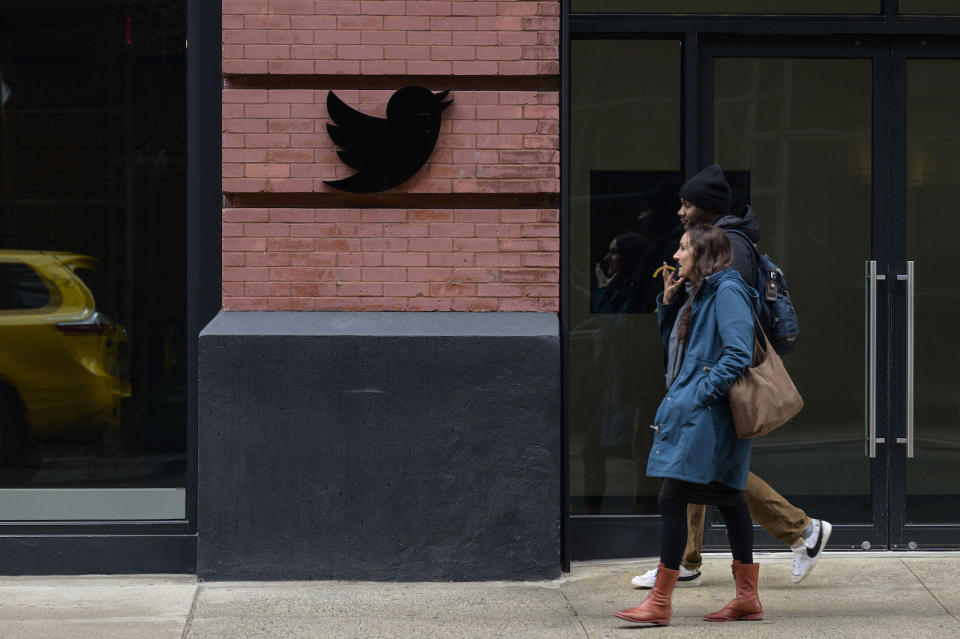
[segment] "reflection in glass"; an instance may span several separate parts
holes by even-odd
[[[907,60],[907,260],[915,260],[915,347],[914,368],[915,400],[914,459],[907,459],[907,492],[906,519],[908,523],[934,524],[960,521],[960,475],[955,471],[960,457],[960,371],[957,367],[954,328],[960,321],[960,287],[956,274],[956,240],[960,225],[955,206],[960,199],[960,60]]]
[[[571,8],[572,12],[598,12],[669,14],[728,14],[785,15],[875,15],[881,12],[881,0],[572,0]],[[936,3],[938,0],[911,0],[918,3]],[[939,0],[944,4],[953,0]],[[900,0],[901,8],[906,0]]]
[[[186,478],[185,259],[186,181],[185,0],[94,0],[84,3],[53,0],[44,3],[8,2],[0,6],[0,63],[3,83],[0,116],[0,519],[61,519],[96,518],[182,518]]]
[[[869,257],[871,182],[871,61],[853,60],[723,58],[715,60],[715,160],[727,171],[749,171],[749,193],[737,195],[750,201],[760,225],[759,249],[768,254],[785,270],[799,317],[801,332],[798,346],[784,360],[805,401],[805,409],[795,420],[753,444],[752,470],[797,506],[816,516],[843,523],[870,522],[870,464],[863,451],[863,264]]]
[[[898,13],[906,15],[960,15],[960,7],[956,0],[898,0]]]
[[[664,393],[663,348],[656,329],[654,271],[664,254],[672,255],[677,237],[676,197],[680,176],[680,43],[673,40],[577,40],[572,42],[571,75],[571,253],[569,369],[570,398],[571,512],[575,514],[657,514],[658,481],[645,476],[645,464],[653,437],[648,425]]]

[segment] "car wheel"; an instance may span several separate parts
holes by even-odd
[[[29,438],[27,428],[21,407],[15,396],[9,391],[0,386],[0,466],[5,467],[16,465],[23,460],[29,449]]]

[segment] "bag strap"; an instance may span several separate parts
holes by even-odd
[[[739,235],[745,239],[746,239],[748,243],[753,251],[756,258],[759,262],[761,255],[758,248],[751,238],[743,231],[736,229],[722,229],[727,233],[733,233]]]

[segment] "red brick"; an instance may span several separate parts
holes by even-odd
[[[423,298],[409,298],[407,310],[411,311],[447,311],[452,310],[453,302],[449,299]]]
[[[516,253],[485,253],[476,255],[476,266],[481,267],[518,267],[522,266],[522,254]],[[505,279],[501,276],[499,281],[517,281]]]
[[[537,2],[504,1],[498,2],[498,14],[508,16],[535,16],[538,12]]]
[[[316,279],[320,281],[362,281],[362,268],[349,268],[343,268],[317,269]],[[362,264],[362,260],[358,260],[358,266]]]
[[[453,272],[453,279],[472,282],[496,282],[499,277],[499,270],[494,268],[456,268]]]
[[[522,298],[501,299],[497,310],[504,312],[533,311],[537,311],[540,306],[540,300],[536,299]]]
[[[386,15],[404,15],[406,11],[405,2],[398,0],[377,0],[373,1],[365,1],[361,2],[361,13],[365,14]]]
[[[239,267],[226,267],[222,269],[222,279],[224,282],[231,281],[241,281],[245,282],[258,281],[268,281],[269,277],[269,269],[265,268]]]
[[[223,210],[222,217],[224,222],[266,222],[269,218],[270,212],[266,209],[257,209],[229,208]]]
[[[519,284],[511,284],[490,283],[486,284],[479,284],[477,287],[477,295],[480,297],[520,297],[524,295],[523,286]]]
[[[285,252],[276,253],[254,252],[249,252],[245,254],[245,265],[250,266],[291,266],[291,253]]]
[[[429,284],[429,295],[433,297],[464,297],[469,296],[471,297],[476,295],[477,285],[470,283],[451,282],[438,282]]]
[[[518,60],[525,56],[525,49],[517,46],[478,46],[476,49],[476,56],[478,60]]]
[[[361,62],[361,73],[365,75],[402,75],[406,73],[408,63],[401,60],[366,60]]]
[[[363,251],[406,251],[408,248],[408,240],[403,238],[365,238],[361,240],[362,244]]]
[[[435,267],[436,268],[427,267],[421,268],[411,267],[407,269],[409,281],[414,282],[445,281],[452,278],[453,271],[451,268]]]
[[[347,75],[351,74],[356,75],[360,73],[360,65],[359,61],[342,60],[320,60],[314,62],[314,73],[322,75],[328,74],[333,75]]]
[[[360,30],[383,29],[384,25],[384,18],[379,16],[360,16],[342,15],[337,17],[337,29],[345,29]]]
[[[361,3],[357,0],[317,0],[315,10],[317,14],[330,14],[334,15],[341,14],[351,14],[360,13],[361,9]]]
[[[498,9],[497,2],[473,1],[465,2],[453,2],[451,11],[452,15],[494,16],[498,14]]]
[[[314,250],[314,239],[282,238],[269,238],[267,241],[266,250],[273,251],[310,251]]]
[[[471,312],[486,311],[494,311],[498,310],[498,300],[494,299],[468,298],[459,298],[452,301],[451,310],[464,312],[465,311]]]
[[[474,60],[476,56],[476,48],[468,46],[432,46],[429,57],[433,60]]]
[[[267,247],[267,240],[260,238],[222,238],[222,250],[227,251],[264,251]]]
[[[332,44],[311,44],[309,45],[292,45],[290,48],[290,58],[295,60],[312,61],[316,60],[335,59],[339,57],[346,57],[351,58],[356,56],[343,56],[340,51],[341,47],[360,46],[347,44],[342,45]]]
[[[384,47],[379,45],[338,45],[336,48],[336,56],[341,59],[378,60],[384,59]]]
[[[245,282],[244,295],[257,297],[280,296],[291,296],[291,284],[284,282],[277,282],[272,281],[268,282]]]
[[[294,15],[290,17],[290,28],[294,29],[313,30],[332,30],[336,29],[336,15]],[[318,10],[318,14],[326,13]]]
[[[383,294],[387,296],[405,297],[410,298],[429,295],[429,284],[417,282],[383,282]]]
[[[290,266],[303,266],[326,267],[337,265],[337,254],[333,253],[290,253]]]
[[[430,21],[428,17],[411,16],[409,15],[401,17],[385,17],[383,23],[383,28],[386,30],[409,31],[426,31],[430,30]]]
[[[361,33],[361,44],[388,45],[402,45],[407,44],[407,36],[406,32],[400,31],[365,31]]]
[[[498,72],[498,63],[494,61],[481,61],[470,60],[466,61],[453,61],[453,73],[456,75],[496,75]]]
[[[243,236],[243,224],[233,223],[223,223],[221,226],[221,232],[223,237],[230,237]]]
[[[336,283],[332,282],[289,282],[290,295],[302,298],[318,297],[335,296],[337,289]]]
[[[337,294],[341,296],[378,296],[382,295],[382,284],[378,282],[343,282],[337,284]]]
[[[455,253],[434,253],[428,254],[428,264],[432,267],[469,267],[475,264],[473,253],[457,252]]]
[[[362,40],[362,33],[359,31],[330,29],[332,30],[322,30],[314,31],[314,43],[320,45],[353,44],[360,44]],[[380,33],[378,32],[368,32],[371,33]]]
[[[410,45],[444,45],[448,46],[454,44],[453,39],[450,32],[438,31],[410,31],[406,33],[406,43]],[[456,44],[469,44],[461,42]]]
[[[273,223],[249,223],[244,225],[244,235],[251,237],[285,237],[290,235],[290,226],[287,224]]]
[[[222,282],[221,284],[223,297],[234,297],[243,296],[244,294],[246,283],[244,282]]]
[[[456,238],[453,242],[453,251],[468,251],[477,253],[482,252],[498,252],[498,242],[496,238]]]
[[[427,266],[428,258],[428,253],[402,253],[388,252],[383,254],[383,262],[384,266],[399,266],[410,267],[408,266],[418,267]]]
[[[362,279],[365,281],[396,282],[407,281],[407,275],[406,268],[402,267],[370,267],[362,269]]]
[[[430,0],[407,0],[406,5],[406,10],[408,15],[438,15],[447,16],[451,14],[451,3],[446,1]]]

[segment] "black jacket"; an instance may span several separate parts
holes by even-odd
[[[750,242],[739,233],[733,233],[729,231],[736,230],[745,233],[754,244],[759,241],[759,226],[752,208],[747,204],[739,215],[729,215],[722,217],[716,221],[715,225],[727,232],[733,248],[734,258],[732,266],[743,278],[749,286],[756,288],[756,271],[757,265],[756,254]]]

